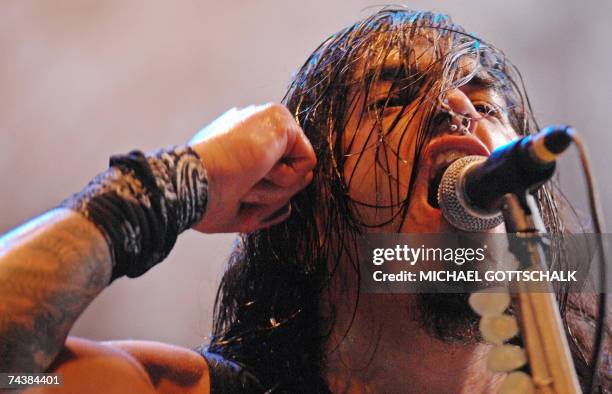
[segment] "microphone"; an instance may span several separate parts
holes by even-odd
[[[518,139],[494,150],[488,158],[483,156],[466,156],[452,163],[443,174],[438,190],[438,202],[443,215],[450,224],[461,230],[474,232],[487,230],[501,224],[503,220],[499,205],[501,198],[508,193],[520,194],[533,191],[551,178],[554,172],[556,157],[570,145],[574,131],[570,126],[550,126],[535,134]]]

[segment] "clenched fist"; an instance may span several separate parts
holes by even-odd
[[[269,104],[261,106],[252,106],[242,109],[231,109],[195,135],[188,144],[201,158],[208,174],[209,189],[207,209],[202,219],[193,229],[209,233],[228,232],[249,232],[281,222],[289,216],[291,211],[290,198],[311,182],[316,159],[312,146],[290,113],[284,106],[277,104]]]

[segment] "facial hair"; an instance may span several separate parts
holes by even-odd
[[[431,336],[444,342],[453,343],[474,344],[482,341],[478,327],[479,321],[479,317],[473,312],[468,303],[469,293],[449,294],[444,294],[436,293],[434,294],[419,294],[417,298],[417,308],[419,315],[419,319],[422,323],[424,328]]]

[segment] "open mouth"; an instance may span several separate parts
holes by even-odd
[[[447,168],[442,168],[435,174],[434,178],[430,181],[428,191],[428,196],[427,200],[430,206],[436,209],[440,208],[437,196],[437,192],[445,170]]]
[[[438,188],[445,172],[448,167],[457,160],[466,156],[475,155],[488,156],[490,153],[481,141],[474,137],[458,136],[445,136],[436,139],[430,143],[424,156],[428,173],[428,178],[427,201],[430,206],[436,209],[440,208],[438,201]]]
[[[428,184],[428,193],[427,202],[434,208],[439,209],[438,196],[438,189],[443,176],[446,170],[452,163],[461,158],[466,156],[465,152],[454,150],[441,152],[433,158],[433,166],[430,172],[430,176]]]

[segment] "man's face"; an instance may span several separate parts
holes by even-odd
[[[355,110],[351,111],[344,134],[345,167],[344,174],[349,186],[350,198],[357,203],[360,220],[367,225],[385,224],[376,227],[371,231],[390,232],[432,233],[455,231],[443,217],[437,206],[436,187],[442,171],[458,158],[469,155],[488,156],[492,150],[518,137],[512,128],[505,113],[506,105],[502,96],[492,85],[490,78],[486,72],[480,70],[468,84],[447,91],[442,97],[421,99],[427,94],[422,89],[413,98],[403,94],[410,87],[397,81],[397,73],[401,66],[399,55],[391,54],[384,62],[379,82],[374,84],[368,93],[357,92],[353,100]],[[418,132],[428,108],[433,109],[439,114],[441,109],[457,114],[456,121],[462,119],[461,115],[471,118],[467,133],[461,135],[452,129],[448,118],[438,122],[432,122],[417,164],[413,160],[418,144]],[[424,69],[430,65],[433,54],[433,49],[425,49],[416,53],[418,70]],[[466,57],[459,61],[460,74],[468,75],[477,65],[472,58]],[[416,165],[414,186],[408,200],[408,208],[404,215],[400,215],[401,203],[406,199],[413,169]],[[491,231],[503,232],[503,226]],[[362,112],[362,108],[372,109]]]
[[[491,151],[518,137],[507,116],[508,107],[502,94],[495,87],[489,73],[479,67],[472,56],[459,59],[456,78],[462,78],[475,72],[473,78],[458,88],[446,89],[441,96],[429,94],[433,82],[420,85],[417,91],[409,86],[415,78],[405,78],[406,84],[397,81],[398,70],[402,71],[400,57],[393,53],[384,60],[380,79],[366,93],[362,91],[350,97],[349,114],[344,132],[344,174],[350,197],[359,215],[358,220],[368,227],[368,232],[439,233],[457,231],[443,217],[437,203],[437,187],[442,173],[451,163],[461,157],[472,155],[488,156]],[[419,294],[416,303],[423,326],[441,339],[471,341],[476,338],[478,319],[470,309],[467,302],[468,294]],[[422,50],[414,52],[411,62],[419,72],[433,64],[434,52],[431,45],[421,45]],[[467,134],[453,131],[450,125],[460,123],[463,118],[470,118]],[[453,121],[449,122],[450,117],[439,116],[444,112],[454,114]],[[488,231],[504,232],[503,224]],[[414,158],[417,148],[420,153],[416,162]],[[412,298],[395,298],[395,300],[412,300]]]

